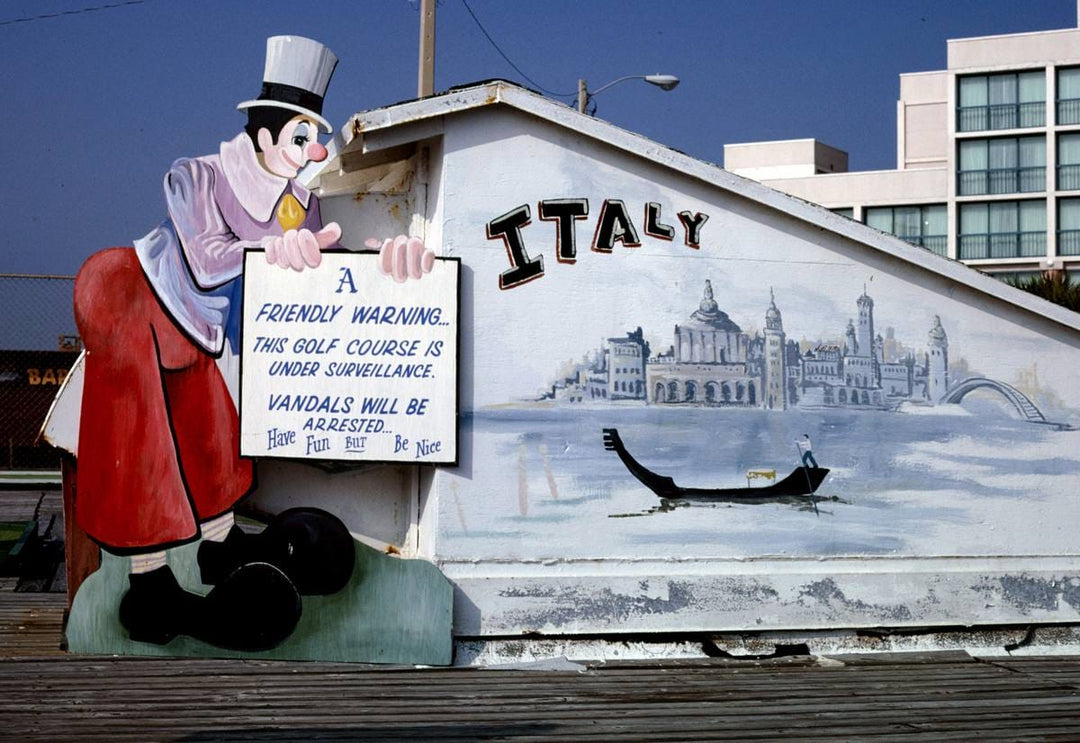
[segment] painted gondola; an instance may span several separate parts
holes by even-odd
[[[627,451],[616,428],[604,428],[603,435],[605,448],[615,452],[632,475],[661,498],[670,500],[685,499],[725,499],[754,501],[801,497],[811,498],[831,470],[821,467],[797,467],[786,477],[771,485],[762,487],[700,488],[680,487],[672,478],[655,473],[642,465]]]

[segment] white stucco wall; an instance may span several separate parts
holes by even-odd
[[[1080,620],[1080,546],[1071,526],[1080,514],[1074,494],[1080,482],[1080,397],[1072,381],[1080,356],[1080,334],[1049,310],[929,253],[922,252],[801,202],[761,196],[760,186],[719,175],[713,183],[602,143],[579,132],[502,105],[445,116],[431,158],[424,212],[431,247],[462,260],[462,308],[460,465],[419,472],[419,544],[456,585],[455,632],[460,636],[701,631],[834,630],[853,627],[910,627],[1060,622]],[[644,401],[564,403],[548,391],[590,364],[607,341],[641,327],[655,357],[673,343],[674,328],[703,306],[705,281],[710,280],[717,307],[752,340],[762,330],[771,295],[802,355],[821,344],[840,343],[860,295],[873,298],[875,331],[888,338],[892,353],[911,353],[921,365],[937,316],[948,336],[951,391],[973,375],[1022,391],[1054,425],[1027,422],[998,390],[983,389],[954,404],[931,405],[914,395],[871,410],[795,404],[786,409]],[[628,448],[646,465],[688,487],[739,486],[746,469],[771,466],[784,474],[795,465],[794,439],[809,429],[821,464],[831,469],[816,503],[662,503],[603,447],[601,429],[617,426]],[[514,262],[503,239],[489,239],[492,221],[527,205],[532,219],[519,227],[529,259],[543,258],[544,274],[518,286],[500,289],[499,278]],[[586,199],[589,216],[576,223],[577,254],[558,261],[555,223],[538,218],[541,200]],[[591,250],[604,200],[621,200],[640,235],[637,247],[616,242],[610,253]],[[345,194],[324,201],[337,219],[362,226],[365,200]],[[646,203],[660,204],[662,222],[674,226],[674,240],[648,235],[642,226]],[[676,212],[708,214],[698,247],[687,246]],[[642,140],[641,150],[665,162],[673,160]]]
[[[899,169],[943,167],[948,159],[949,135],[949,99],[948,88],[951,77],[944,71],[904,74],[900,75],[900,98],[898,102],[897,131],[898,154],[897,161]]]
[[[891,440],[887,424],[869,424],[879,439],[856,456],[881,459],[868,465],[833,449],[838,494],[854,486],[862,471],[885,470],[878,485],[859,496],[844,497],[823,516],[785,506],[730,505],[650,514],[656,499],[633,480],[591,482],[583,446],[601,447],[600,429],[633,414],[610,406],[567,413],[566,427],[590,436],[562,436],[536,421],[538,393],[564,360],[579,358],[602,339],[641,326],[657,348],[700,301],[702,281],[711,277],[720,307],[746,330],[760,328],[772,287],[790,338],[838,338],[865,285],[875,298],[879,321],[913,349],[924,349],[933,314],[943,317],[955,359],[1012,383],[1037,370],[1040,388],[1071,419],[1080,403],[1070,379],[1080,356],[1076,335],[821,230],[519,114],[488,111],[456,117],[448,123],[445,142],[442,251],[461,257],[467,273],[464,316],[474,323],[463,344],[463,409],[474,417],[463,446],[463,466],[436,473],[435,560],[462,588],[456,630],[463,634],[777,628],[1022,621],[1033,616],[1076,619],[1077,607],[1066,601],[1032,601],[1040,589],[1075,578],[1076,540],[1069,525],[1080,510],[1071,493],[1079,482],[1068,451],[1078,443],[1075,432],[1000,445],[981,442],[966,426],[952,434],[946,411],[916,408],[904,413],[861,411],[863,419],[905,415],[905,426],[924,414],[935,440]],[[731,467],[716,465],[710,440],[746,438],[754,458],[784,465],[794,431],[785,419],[791,412],[764,412],[765,421],[740,419],[738,411],[720,411],[696,444],[673,434],[674,455],[663,443],[670,420],[640,425],[634,445],[650,452],[655,469],[695,485],[732,476]],[[603,199],[622,198],[635,216],[646,201],[710,215],[701,249],[643,236],[641,246],[600,254],[587,249]],[[497,277],[509,267],[503,244],[485,238],[484,224],[522,204],[530,204],[535,221],[522,230],[530,256],[544,255],[545,276],[520,287],[499,291]],[[588,198],[591,216],[579,227],[577,263],[556,262],[553,226],[534,217],[540,199]],[[814,418],[796,413],[797,427]]]

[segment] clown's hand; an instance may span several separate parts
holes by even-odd
[[[379,268],[382,274],[392,276],[397,283],[404,282],[407,278],[420,279],[422,275],[431,271],[435,260],[435,254],[426,247],[420,238],[400,235],[395,238],[382,240],[370,239],[365,242],[366,247],[380,249]]]
[[[268,263],[278,265],[283,268],[291,268],[300,272],[306,267],[315,268],[321,264],[321,251],[334,245],[341,239],[341,227],[336,223],[331,223],[316,232],[305,229],[287,231],[283,236],[270,238],[264,241],[266,259]]]

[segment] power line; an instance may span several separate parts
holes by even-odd
[[[554,97],[567,97],[576,95],[576,93],[556,93],[545,88],[531,78],[518,67],[503,51],[484,27],[471,8],[466,0],[460,0],[482,33],[493,47],[513,69],[527,81],[540,91]]]
[[[54,19],[66,16],[70,16],[133,5],[142,4],[147,0],[125,0],[125,1],[108,4],[52,13],[0,21],[0,26],[4,26],[37,21]]]

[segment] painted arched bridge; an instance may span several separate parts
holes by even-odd
[[[949,389],[939,402],[944,403],[959,403],[968,393],[981,388],[988,388],[998,392],[1010,402],[1025,419],[1034,422],[1046,422],[1045,416],[1031,400],[1021,392],[1010,385],[1000,381],[987,378],[972,377],[962,381]]]

